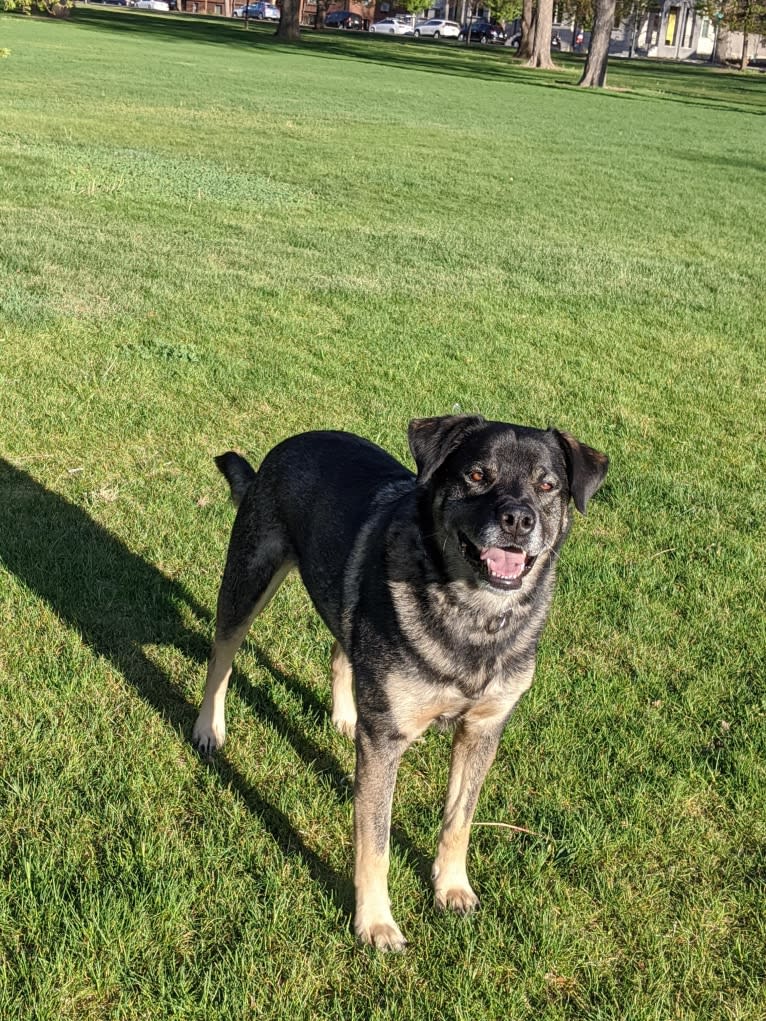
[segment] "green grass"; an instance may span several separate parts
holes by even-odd
[[[671,65],[613,63],[607,93],[578,92],[576,61],[548,75],[518,66],[507,53],[334,35],[283,48],[263,28],[81,8],[70,23],[0,17],[3,110],[0,122],[0,628],[0,1017],[22,1019],[360,1018],[750,1020],[766,1016],[764,973],[766,538],[764,339],[766,266],[762,211],[766,100],[762,77]],[[568,543],[535,685],[511,721],[476,815],[485,825],[476,828],[468,861],[483,910],[469,921],[434,914],[428,883],[448,765],[448,739],[432,733],[406,755],[395,802],[391,887],[395,915],[412,944],[404,956],[383,958],[355,946],[350,927],[352,749],[328,724],[330,641],[296,579],[288,581],[242,651],[229,704],[229,743],[216,766],[202,765],[188,746],[232,513],[211,456],[234,444],[256,459],[286,434],[316,426],[356,429],[406,458],[406,421],[455,407],[513,421],[563,427],[612,456],[611,477]]]

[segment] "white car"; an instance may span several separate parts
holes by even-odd
[[[410,24],[396,18],[390,17],[377,22],[370,26],[369,31],[373,33],[400,35],[413,35],[413,30]]]
[[[279,22],[281,17],[281,11],[279,7],[264,0],[259,0],[257,2],[235,8],[233,11],[233,17],[241,19],[248,18],[254,20],[262,20]]]
[[[166,0],[136,0],[135,7],[137,9],[147,10],[157,12],[169,12],[170,9],[169,4]]]
[[[433,37],[434,39],[445,38],[458,38],[460,31],[460,25],[456,22],[434,18],[420,23],[415,27],[414,34],[416,38],[423,37]]]

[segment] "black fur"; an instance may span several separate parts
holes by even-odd
[[[355,817],[357,908],[355,927],[360,938],[383,949],[399,949],[404,941],[388,909],[385,870],[392,795],[399,759],[405,748],[430,724],[451,721],[455,727],[450,790],[433,874],[437,905],[466,913],[478,902],[464,874],[467,832],[482,783],[509,714],[532,680],[536,650],[552,598],[558,554],[570,528],[570,498],[581,513],[605,478],[609,459],[565,433],[486,421],[478,415],[413,420],[408,436],[418,476],[369,441],[341,432],[309,432],[284,441],[266,456],[257,474],[241,456],[230,452],[216,459],[238,507],[218,603],[217,629],[195,741],[205,755],[219,747],[224,737],[223,698],[232,659],[253,615],[263,608],[288,570],[296,566],[317,610],[336,640],[333,719],[344,734],[356,733]]]

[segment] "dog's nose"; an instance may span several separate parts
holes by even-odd
[[[536,513],[530,505],[525,503],[508,503],[501,506],[499,516],[501,526],[512,538],[519,538],[529,535],[535,528],[537,521]]]

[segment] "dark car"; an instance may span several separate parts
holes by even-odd
[[[331,12],[327,14],[324,21],[325,27],[349,30],[361,30],[363,27],[363,20],[359,15],[347,10],[340,10]]]
[[[481,44],[494,43],[503,43],[506,39],[506,35],[505,31],[499,23],[486,21],[475,21],[469,25],[465,24],[461,27],[461,31],[458,38],[462,41],[466,40],[466,35],[470,33],[469,37],[471,42],[480,42]]]
[[[518,49],[521,43],[522,36],[520,32],[508,38],[505,44],[506,46]],[[551,40],[551,49],[554,51],[560,51],[562,47],[561,40],[557,33],[553,32]],[[575,40],[575,47],[582,45],[582,35],[578,35]]]

